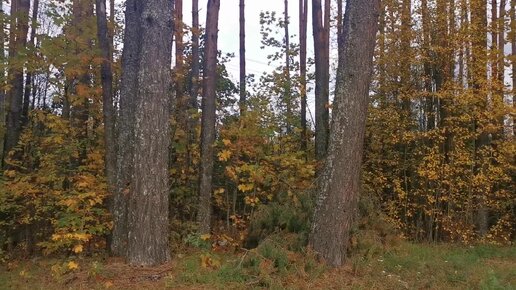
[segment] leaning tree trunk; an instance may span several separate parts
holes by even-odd
[[[217,72],[217,51],[218,23],[220,4],[220,0],[209,0],[207,7],[206,34],[204,74],[202,108],[201,133],[201,161],[200,180],[199,195],[200,199],[198,216],[199,228],[199,233],[205,234],[210,232],[211,210],[212,182],[214,155],[215,130],[216,114],[216,94]]]
[[[115,124],[115,111],[113,103],[113,77],[111,63],[111,47],[107,21],[106,6],[106,0],[96,0],[97,28],[97,35],[102,58],[101,69],[102,95],[103,107],[104,129],[105,155],[105,170],[109,192],[114,193],[116,182],[116,147]]]
[[[127,222],[128,198],[133,189],[132,179],[134,163],[133,159],[134,153],[134,127],[136,99],[137,97],[139,61],[141,48],[141,43],[139,39],[141,32],[140,20],[143,8],[141,2],[136,0],[127,0],[126,6],[132,8],[125,11],[124,48],[122,54],[122,71],[120,89],[120,105],[117,129],[118,129],[117,144],[116,188],[111,201],[111,212],[113,219],[113,227],[110,246],[112,254],[116,256],[126,256],[128,232]]]
[[[170,0],[146,0],[143,5],[143,9],[140,20],[141,27],[140,34],[141,47],[137,80],[137,94],[135,110],[134,147],[134,164],[132,176],[132,189],[129,196],[128,217],[128,262],[133,265],[152,265],[161,264],[169,260],[169,199],[168,150],[170,141],[169,134],[169,117],[171,78],[171,72],[170,68],[172,48],[173,22],[172,15],[174,3]]]
[[[331,266],[341,266],[346,258],[346,252],[348,247],[351,227],[356,216],[360,185],[360,178],[366,120],[369,101],[369,88],[372,73],[374,48],[378,26],[379,0],[348,0],[345,12],[344,25],[342,63],[346,64],[338,69],[335,102],[327,159],[321,172],[318,187],[318,196],[310,240],[310,245],[317,254]]]

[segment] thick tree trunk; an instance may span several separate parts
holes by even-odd
[[[369,88],[372,73],[374,48],[378,26],[378,19],[380,4],[379,0],[347,0],[344,22],[343,49],[342,62],[346,64],[338,69],[335,103],[328,154],[318,185],[318,196],[310,240],[310,245],[317,254],[331,266],[341,266],[345,260],[350,236],[350,231],[356,214],[359,195],[361,167],[367,110],[369,102]]]
[[[306,117],[307,111],[307,32],[308,0],[299,0],[299,32],[300,54],[300,82],[301,104],[301,149],[306,152],[308,139],[307,132],[307,121]]]
[[[31,101],[30,99],[31,95],[31,89],[33,85],[33,72],[29,69],[27,69],[23,102],[22,115],[22,125],[25,126],[29,119],[29,109]],[[37,20],[38,22],[39,0],[33,0],[33,4],[30,35],[29,48],[30,46],[33,50],[35,46]]]
[[[204,58],[204,73],[201,128],[201,161],[200,180],[199,195],[200,199],[198,216],[199,228],[200,233],[205,234],[210,232],[211,213],[212,180],[213,174],[214,152],[216,113],[216,94],[217,72],[217,50],[218,28],[218,22],[220,6],[220,0],[209,0],[207,6],[206,35],[206,40]]]
[[[246,93],[247,95],[246,88],[246,58],[245,35],[245,0],[239,0],[239,37],[240,45],[239,49],[240,65],[240,88],[239,97],[240,115],[244,114],[246,110]]]
[[[118,130],[118,144],[116,174],[117,187],[112,199],[111,210],[113,218],[113,228],[110,247],[113,255],[118,256],[126,256],[128,243],[128,228],[127,221],[129,196],[133,190],[132,176],[134,169],[134,121],[136,117],[135,112],[138,84],[138,73],[140,61],[141,43],[139,40],[141,35],[141,27],[140,23],[143,7],[142,1],[132,0],[126,1],[124,43],[124,47],[122,55],[122,70],[120,92],[120,107],[117,130]]]
[[[143,9],[140,20],[141,27],[140,34],[141,47],[137,77],[137,94],[135,111],[134,146],[134,165],[132,175],[132,189],[129,196],[128,217],[128,262],[133,265],[154,265],[163,263],[169,260],[169,197],[168,150],[170,141],[169,134],[169,116],[171,80],[171,72],[170,68],[172,48],[173,22],[172,16],[173,10],[173,0],[148,0],[143,5]]]
[[[115,109],[113,103],[113,77],[111,63],[112,54],[108,28],[106,8],[106,0],[96,0],[97,30],[97,35],[102,58],[101,69],[102,95],[103,108],[104,130],[105,156],[105,170],[109,192],[113,193],[116,187],[116,146],[115,123]]]
[[[316,159],[320,161],[324,160],[328,149],[329,127],[329,26],[325,26],[329,24],[329,0],[325,4],[325,16],[323,13],[321,0],[312,0],[312,16],[315,57],[315,143]]]
[[[21,133],[22,125],[23,88],[23,67],[14,64],[12,60],[18,57],[19,52],[21,52],[27,43],[28,25],[30,5],[30,0],[14,0],[11,6],[11,15],[16,16],[11,19],[11,27],[9,45],[9,84],[10,88],[8,92],[7,102],[8,106],[6,129],[5,146],[4,150],[7,153],[17,144]]]

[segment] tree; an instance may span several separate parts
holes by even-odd
[[[205,234],[210,232],[211,214],[211,199],[213,187],[212,180],[213,174],[214,152],[213,145],[215,141],[216,103],[217,61],[218,17],[219,19],[220,0],[209,0],[207,6],[206,33],[204,59],[203,84],[202,112],[201,127],[201,159],[200,180],[199,195],[200,199],[198,216],[199,228],[200,233]]]
[[[286,128],[287,134],[291,132],[292,104],[292,87],[291,83],[290,54],[290,42],[289,25],[288,0],[284,0],[284,33],[285,55],[285,64],[284,71],[285,79],[284,90],[283,101],[286,107]]]
[[[369,88],[373,65],[373,56],[378,25],[378,19],[380,4],[379,0],[348,0],[346,6],[343,28],[343,52],[341,62],[345,65],[338,68],[335,101],[328,155],[320,175],[317,200],[310,240],[310,245],[317,254],[329,264],[333,266],[341,266],[345,260],[350,236],[350,232],[357,210],[360,185],[360,178],[367,110],[369,102]]]
[[[31,91],[33,83],[33,74],[31,68],[27,68],[27,71],[25,81],[25,87],[23,100],[22,115],[22,125],[26,125],[28,121]],[[32,14],[30,36],[29,47],[34,51],[35,47],[36,31],[38,18],[39,4],[39,0],[33,0]]]
[[[4,28],[5,14],[3,10],[3,1],[0,1],[0,63],[2,66],[0,72],[0,169],[3,167],[5,134],[6,130],[5,126],[6,114],[6,95],[4,87],[5,85],[5,69],[4,65],[5,59],[4,45],[5,41],[5,32]]]
[[[330,0],[325,0],[324,15],[323,12],[321,0],[312,0],[312,18],[315,60],[315,98],[316,102],[315,109],[315,142],[316,160],[323,160],[326,155],[328,146],[329,130],[329,48]]]
[[[172,14],[173,10],[173,0],[149,0],[144,3],[139,22],[140,26],[139,42],[141,41],[138,62],[136,96],[134,112],[134,155],[133,159],[134,165],[132,174],[128,208],[128,249],[127,259],[130,264],[137,265],[152,265],[164,263],[170,258],[169,247],[169,207],[168,167],[169,129],[169,117],[171,77],[170,65],[171,61],[173,26]]]
[[[125,18],[124,47],[122,54],[122,71],[120,89],[120,107],[117,125],[118,135],[117,139],[118,145],[116,173],[117,179],[117,187],[111,202],[111,211],[113,218],[113,228],[110,247],[113,255],[120,256],[126,256],[128,243],[128,226],[127,222],[128,208],[128,197],[132,190],[133,186],[131,178],[134,170],[134,134],[135,126],[134,122],[137,93],[138,86],[137,85],[140,53],[141,49],[141,42],[138,41],[141,34],[141,26],[140,24],[143,6],[140,1],[132,0],[128,0],[126,4]]]
[[[190,99],[191,108],[197,109],[198,105],[197,103],[197,99],[199,92],[199,64],[200,60],[199,55],[199,37],[200,33],[199,22],[199,13],[198,0],[192,0],[192,68],[191,66],[192,82],[190,94],[191,101]]]
[[[7,104],[8,108],[7,115],[5,143],[4,152],[8,153],[18,142],[22,128],[22,115],[23,93],[23,66],[19,65],[20,54],[27,44],[28,25],[30,5],[30,0],[14,0],[11,6],[11,18],[9,42],[9,67],[8,71],[9,79],[9,87],[7,98]]]
[[[308,18],[307,20],[308,12],[308,0],[299,0],[299,30],[300,60],[300,82],[301,104],[301,144],[302,150],[307,151],[307,122],[306,118],[307,108],[307,28]]]
[[[105,158],[105,169],[109,190],[111,193],[115,189],[116,183],[116,146],[115,123],[115,109],[113,103],[113,76],[111,64],[112,53],[107,21],[106,6],[106,0],[96,0],[97,36],[102,57],[101,70],[102,94],[104,128]]]
[[[246,50],[245,43],[245,0],[240,0],[239,5],[239,29],[240,51],[239,55],[240,59],[240,90],[239,94],[240,100],[239,99],[240,113],[242,116],[246,109],[245,101],[246,103],[246,63],[245,54]]]

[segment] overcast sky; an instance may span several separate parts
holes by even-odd
[[[262,50],[260,40],[261,40],[259,19],[260,12],[265,11],[276,11],[278,17],[283,17],[284,5],[283,1],[279,0],[247,0],[245,4],[246,30],[246,68],[248,74],[260,75],[264,71],[270,71],[276,65],[269,67],[267,57],[271,50]],[[239,0],[221,0],[219,23],[219,49],[224,53],[234,53],[235,57],[227,66],[234,79],[238,81],[239,70]],[[289,32],[291,36],[295,35],[291,42],[299,43],[298,38],[299,13],[298,6],[298,1],[291,0],[289,3],[289,20],[290,18]],[[191,0],[183,0],[183,13],[184,21],[187,25],[191,25]],[[199,0],[200,16],[200,25],[204,27],[206,20],[206,14],[207,0]],[[312,37],[311,27],[308,27],[308,56],[313,53]]]

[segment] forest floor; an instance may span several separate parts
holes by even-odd
[[[377,253],[363,252],[350,258],[348,263],[340,269],[332,270],[316,263],[309,253],[305,255],[270,247],[241,252],[237,254],[217,253],[210,250],[194,249],[184,250],[182,254],[174,254],[173,263],[153,268],[138,268],[130,267],[114,259],[102,257],[77,258],[70,264],[70,260],[43,258],[5,262],[0,266],[0,289],[178,289],[376,289],[516,289],[516,247],[475,246],[437,245],[411,244],[403,242],[397,247]]]

